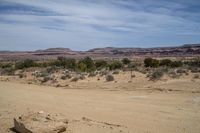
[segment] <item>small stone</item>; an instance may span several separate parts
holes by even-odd
[[[44,113],[44,111],[40,111],[37,113],[42,114]]]

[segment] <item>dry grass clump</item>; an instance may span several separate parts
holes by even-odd
[[[92,72],[88,74],[88,77],[95,77],[97,74],[98,73]]]
[[[11,76],[15,74],[15,69],[11,67],[7,67],[9,68],[4,68],[0,70],[0,74],[2,75],[6,75]]]
[[[183,74],[182,73],[178,73],[175,69],[171,69],[170,71],[169,69],[168,76],[171,78],[175,78],[173,79],[177,78],[181,78],[179,77]]]
[[[85,79],[85,74],[79,74],[77,75],[71,79],[71,82],[78,82],[76,81],[81,80]]]
[[[200,78],[199,74],[195,74],[193,78],[195,79],[199,79]]]
[[[176,72],[180,74],[186,74],[187,72],[187,70],[183,69],[177,69]]]
[[[64,74],[66,75],[62,75],[61,78],[62,80],[71,79],[73,77],[69,74]]]
[[[111,74],[119,74],[119,71],[115,71]]]
[[[44,77],[43,78],[41,82],[44,83],[50,81],[48,80],[52,80],[52,79],[49,75]]]
[[[191,67],[191,69],[190,67],[191,73],[199,73],[200,72],[199,68],[195,67]]]
[[[73,77],[71,80],[71,82],[77,82],[79,79],[79,77]]]
[[[103,70],[98,73],[102,76],[104,76],[109,74],[109,71],[107,70]]]
[[[148,74],[147,77],[149,77],[149,79],[154,81],[157,80],[161,79],[168,70],[164,68],[158,68],[160,69],[156,69]]]
[[[106,79],[107,82],[114,81],[114,76],[112,75],[108,75],[107,74]]]

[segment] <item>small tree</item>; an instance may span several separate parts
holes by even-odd
[[[132,61],[127,58],[123,58],[122,61],[123,64],[126,65],[130,64],[131,62]]]
[[[85,63],[84,65],[84,63],[80,61],[78,64],[78,69],[83,72],[86,72],[87,71],[87,67]]]
[[[36,64],[33,60],[27,59],[26,60],[18,62],[15,64],[15,69],[22,69],[31,67],[35,67],[36,65]]]
[[[159,60],[150,58],[146,58],[144,61],[145,67],[159,67]]]
[[[171,66],[172,62],[170,59],[164,59],[160,61],[160,66]]]
[[[96,68],[99,69],[106,68],[108,64],[105,60],[96,60],[95,63]]]
[[[93,60],[89,57],[85,57],[85,58],[79,61],[79,66],[80,64],[82,68],[84,66],[84,72],[85,71],[90,72],[95,71],[96,68]],[[83,64],[84,64],[85,65],[83,65]],[[85,69],[85,67],[86,67],[86,68]],[[83,70],[83,69],[82,69],[82,70]]]
[[[183,63],[180,61],[173,61],[171,64],[171,66],[172,68],[179,67],[183,66]]]
[[[120,61],[115,61],[110,64],[109,65],[109,69],[112,70],[118,69],[122,68],[123,65],[122,64]]]

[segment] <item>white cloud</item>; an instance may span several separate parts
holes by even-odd
[[[151,36],[162,36],[175,35],[173,36],[189,34],[190,35],[199,35],[200,31],[199,22],[197,17],[200,17],[199,13],[189,12],[186,10],[191,3],[178,2],[174,1],[172,2],[160,0],[161,1],[156,2],[152,0],[147,1],[147,0],[136,1],[128,0],[105,0],[99,1],[91,0],[87,1],[79,0],[60,0],[56,1],[52,0],[41,0],[43,1],[33,0],[28,1],[26,0],[2,0],[2,3],[16,7],[11,9],[8,8],[6,13],[0,13],[0,33],[1,41],[8,45],[6,46],[1,46],[1,50],[7,47],[9,49],[9,45],[15,46],[16,44],[27,45],[31,45],[31,47],[27,46],[27,48],[32,49],[52,47],[59,45],[76,49],[86,49],[94,47],[100,47],[122,43],[131,44],[135,42],[140,42],[141,44],[146,41],[140,39],[147,36],[146,40],[150,40],[150,44],[157,42],[162,42],[161,40],[152,40]],[[174,37],[175,43],[188,42],[186,40]],[[22,6],[20,11],[16,6]],[[27,6],[33,7],[31,9],[25,8]],[[197,41],[196,37],[190,37]],[[162,41],[163,42],[169,40],[167,39]],[[29,41],[22,41],[27,39]]]

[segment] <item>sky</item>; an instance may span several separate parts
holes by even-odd
[[[80,50],[82,51],[94,48],[105,47],[158,47],[175,46],[183,44],[200,43],[200,0],[0,0],[0,50],[16,50],[20,51],[25,50],[34,50],[59,47],[69,48],[73,50]]]

